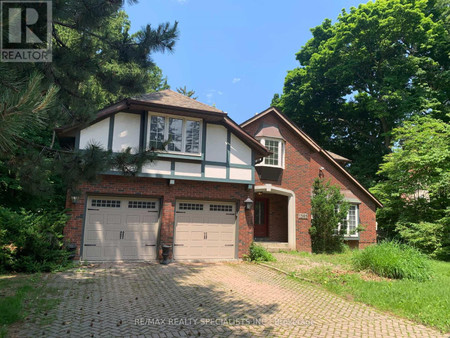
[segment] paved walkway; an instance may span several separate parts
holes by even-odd
[[[379,312],[365,305],[347,301],[311,285],[291,280],[284,275],[264,267],[247,263],[199,264],[173,264],[166,266],[144,263],[129,264],[106,264],[48,276],[48,286],[55,288],[54,296],[63,298],[58,306],[48,313],[35,313],[16,331],[16,336],[52,336],[57,337],[126,336],[151,335],[165,337],[178,336],[228,336],[243,335],[250,336],[343,337],[347,336],[382,337],[406,336],[421,337],[438,337],[438,332],[420,325]]]

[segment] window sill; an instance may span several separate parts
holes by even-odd
[[[265,167],[270,168],[281,169],[285,169],[283,168],[285,167],[272,165],[260,163],[255,165],[257,167]]]
[[[349,241],[356,240],[354,241],[358,240],[359,242],[359,235],[355,236],[344,236],[344,240]]]
[[[157,153],[157,157],[160,158],[166,158],[185,159],[201,161],[203,160],[203,154],[196,154],[182,153],[162,152],[161,153]]]

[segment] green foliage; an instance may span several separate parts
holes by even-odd
[[[408,243],[418,249],[422,252],[428,254],[432,257],[437,258],[442,258],[442,247],[444,238],[444,225],[439,223],[421,222],[417,223],[397,223],[396,229],[399,233],[400,237]],[[448,231],[446,235],[448,236]]]
[[[289,71],[286,77],[282,97],[276,96],[272,102],[291,118],[306,132],[327,149],[354,160],[348,169],[363,185],[372,186],[376,180],[375,174],[383,156],[390,151],[392,129],[411,116],[424,113],[448,121],[450,77],[450,34],[448,22],[448,2],[429,0],[410,1],[406,0],[378,0],[350,8],[348,12],[344,10],[334,23],[327,18],[321,25],[311,29],[313,38],[306,43],[296,55],[301,67]]]
[[[0,154],[4,155],[13,153],[16,148],[29,140],[23,139],[23,135],[34,129],[44,128],[47,121],[47,112],[54,100],[57,93],[56,86],[50,86],[46,91],[42,92],[42,84],[43,76],[35,73],[28,77],[17,83],[12,82],[12,74],[8,71],[4,65],[0,65],[0,72],[6,75],[0,78],[0,85],[3,89],[0,93],[0,102],[5,103],[0,106],[0,119],[2,122],[0,125]]]
[[[258,245],[253,242],[250,247],[250,251],[249,258],[251,261],[262,262],[271,262],[275,261],[275,259],[271,253],[267,251],[263,246]]]
[[[2,122],[0,126],[0,204],[18,210],[22,208],[38,211],[44,208],[60,211],[64,204],[67,180],[72,182],[81,177],[76,175],[69,180],[68,174],[73,172],[68,165],[76,163],[82,155],[62,152],[53,132],[55,127],[89,121],[99,109],[122,98],[169,87],[160,70],[151,60],[151,54],[156,52],[173,51],[178,32],[176,22],[172,25],[165,23],[154,27],[147,25],[134,34],[129,33],[131,24],[125,12],[121,8],[125,1],[90,0],[82,1],[71,0],[53,3],[53,50],[53,63],[11,63],[0,66],[0,118]],[[124,157],[139,167],[142,158],[119,155],[117,161]],[[90,169],[99,168],[103,164],[95,164],[74,174],[89,173]]]
[[[195,100],[199,97],[195,96],[194,98],[195,92],[194,90],[187,90],[186,86],[182,87],[176,88],[177,92],[182,94]]]
[[[344,197],[340,193],[340,187],[331,185],[329,181],[325,183],[322,179],[316,178],[313,184],[313,195],[311,201],[311,207],[312,223],[309,232],[311,236],[312,246],[313,253],[327,253],[343,251],[343,231],[339,232],[337,231],[339,223],[343,221],[346,217],[348,212],[348,203],[344,201]]]
[[[0,271],[20,271],[27,272],[50,271],[57,269],[68,264],[68,254],[63,247],[63,236],[62,231],[67,221],[68,217],[65,213],[43,213],[39,214],[23,211],[19,213],[0,207]]]
[[[382,236],[386,238],[399,238],[436,257],[444,258],[450,250],[449,236],[450,218],[450,124],[428,117],[416,117],[393,130],[393,137],[394,143],[393,152],[385,157],[378,173],[386,178],[370,190],[381,200],[385,207],[377,211],[377,218]]]
[[[141,151],[143,152],[134,151],[129,147],[118,153],[114,153],[110,151],[105,151],[98,145],[94,144],[90,144],[83,150],[79,150],[71,152],[65,152],[61,154],[61,160],[56,163],[60,165],[55,168],[63,178],[64,185],[71,191],[76,193],[77,186],[82,182],[97,182],[99,173],[113,170],[125,175],[133,176],[140,172],[143,165],[154,160],[156,156],[155,151]]]
[[[396,279],[412,279],[420,281],[428,280],[431,276],[430,263],[427,257],[416,249],[410,246],[391,241],[392,242],[385,241],[375,245],[369,246],[363,250],[354,252],[353,261],[353,267],[357,270],[369,270],[378,275],[384,277]]]

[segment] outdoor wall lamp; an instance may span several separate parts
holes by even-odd
[[[319,170],[319,176],[318,174],[319,178],[323,178],[324,177],[324,173],[323,170],[324,172],[324,167],[320,167]]]
[[[77,204],[79,202],[80,196],[78,195],[71,195],[71,200],[72,204]]]
[[[253,204],[253,200],[249,199],[251,198],[249,196],[244,202],[246,210],[250,210],[251,209]]]

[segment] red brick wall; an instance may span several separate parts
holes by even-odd
[[[360,224],[365,227],[365,231],[360,232],[360,241],[359,246],[363,247],[376,241],[375,204],[357,185],[352,182],[331,162],[322,154],[320,154],[308,146],[292,129],[279,119],[275,113],[270,113],[244,127],[245,130],[252,135],[255,135],[263,122],[269,124],[278,126],[280,132],[286,141],[285,154],[285,167],[278,181],[261,180],[258,174],[256,176],[256,185],[269,184],[293,191],[296,196],[296,215],[297,217],[298,213],[308,213],[308,220],[300,220],[296,217],[296,246],[297,250],[304,251],[311,251],[311,241],[308,230],[311,225],[310,204],[311,190],[314,179],[318,176],[320,167],[324,167],[325,178],[330,179],[334,184],[338,184],[343,188],[351,191],[362,203],[359,210],[360,214]]]
[[[167,179],[128,177],[109,175],[103,175],[98,183],[83,184],[79,187],[81,198],[77,204],[72,204],[68,197],[65,206],[70,210],[71,217],[64,230],[65,239],[77,245],[78,255],[82,238],[84,210],[87,195],[93,195],[98,194],[120,196],[157,197],[162,199],[162,206],[160,239],[161,243],[172,244],[174,232],[174,211],[176,199],[187,199],[220,200],[237,202],[239,206],[239,219],[238,236],[239,240],[238,254],[240,258],[248,253],[249,247],[253,239],[253,210],[246,210],[243,201],[248,197],[253,198],[253,190],[247,190],[247,184],[237,184],[176,180],[174,185],[169,185]]]

